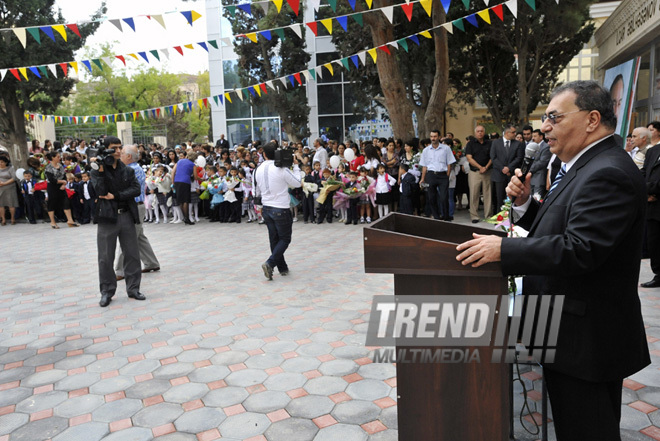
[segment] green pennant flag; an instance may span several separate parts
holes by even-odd
[[[462,31],[465,32],[465,28],[463,22],[461,18],[458,19],[453,21],[452,20],[452,25]]]
[[[250,95],[247,88],[243,89],[242,90],[243,93],[246,100],[247,98],[249,101]]]
[[[123,114],[124,118],[125,121],[129,121],[130,115],[132,114],[128,113],[125,113]]]
[[[407,41],[404,37],[403,39],[398,40],[397,42],[399,46],[403,47],[406,52],[408,52],[409,48]]]
[[[40,44],[41,44],[39,29],[38,27],[33,27],[31,28],[27,28],[28,33]]]
[[[335,12],[336,14],[337,10],[337,0],[328,0],[328,3],[331,7],[334,13]]]
[[[160,59],[159,55],[158,50],[150,50],[150,52],[159,62],[160,60]]]
[[[214,101],[215,101],[217,107],[219,105],[218,98],[217,94],[216,96],[213,96]]]
[[[308,71],[310,74],[313,80],[316,80],[316,73],[315,69],[308,69]]]
[[[99,67],[100,70],[103,70],[102,64],[100,59],[92,59],[92,61],[95,65]]]
[[[347,71],[350,71],[349,62],[348,58],[343,58],[340,60],[342,64]]]
[[[218,45],[216,40],[208,40],[208,43],[213,47],[216,49],[218,49]]]
[[[233,16],[231,17],[235,17],[236,11],[236,6],[226,6],[226,8],[230,13]]]
[[[462,0],[464,5],[465,9],[469,9],[469,6],[470,0]]]
[[[351,16],[355,21],[357,23],[362,27],[363,27],[363,20],[362,13],[357,13],[359,14],[352,14]]]
[[[47,66],[38,66],[39,71],[47,78],[48,78],[48,71],[46,67]]]
[[[283,41],[285,40],[284,29],[280,28],[278,29],[274,29],[275,34]]]
[[[532,10],[536,11],[536,9],[535,0],[526,0],[526,2],[532,9]]]

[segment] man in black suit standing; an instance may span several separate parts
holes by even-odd
[[[492,141],[490,151],[493,168],[491,175],[492,184],[495,189],[496,204],[495,213],[500,212],[506,195],[505,189],[515,169],[521,166],[524,155],[524,145],[515,139],[516,131],[516,127],[511,124],[507,124],[504,130],[502,137]]]
[[[216,143],[216,148],[218,148],[218,147],[224,150],[229,148],[230,147],[228,142],[225,138],[225,136],[226,135],[222,134],[220,135],[220,139],[218,139]]]
[[[536,155],[536,157],[529,170],[532,175],[531,183],[532,187],[532,195],[539,195],[542,199],[546,193],[546,182],[549,162],[552,156],[549,145],[545,141],[543,133],[538,128],[532,132],[532,141],[540,145],[540,147]]]
[[[508,195],[516,198],[514,209],[519,218],[518,225],[530,231],[527,238],[503,238],[475,234],[474,239],[457,246],[461,253],[456,257],[466,265],[478,266],[500,260],[504,275],[524,274],[524,295],[565,295],[554,362],[544,364],[544,376],[547,384],[558,441],[577,440],[620,441],[622,380],[651,363],[637,289],[646,207],[646,190],[642,176],[625,151],[617,145],[613,136],[617,121],[608,91],[590,80],[564,84],[553,92],[542,126],[553,152],[562,160],[562,167],[542,204],[530,197],[530,174],[523,178],[519,169],[507,188]]]
[[[647,239],[651,268],[654,274],[654,279],[640,285],[645,288],[655,288],[660,287],[660,160],[660,144],[647,148],[643,167],[641,170],[646,180],[647,190],[648,193],[647,198],[648,203],[646,221],[647,235]]]

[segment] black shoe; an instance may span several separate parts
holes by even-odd
[[[273,272],[273,268],[266,262],[262,264],[262,269],[266,278],[269,280],[272,280]]]
[[[138,292],[135,294],[128,294],[128,297],[133,299],[143,301],[141,300],[146,300],[146,298],[142,293]]]
[[[353,220],[353,225],[358,225],[358,221],[356,219],[354,222]]]
[[[471,223],[475,224],[479,222],[479,220],[475,219],[471,221],[473,222]]]
[[[108,294],[103,294],[99,304],[102,307],[106,307],[110,304],[112,300],[111,296],[107,295]]]
[[[330,219],[328,219],[327,222],[329,224],[333,223],[332,222],[332,218]]]
[[[281,271],[278,273],[282,276],[286,276],[289,275],[289,271],[288,269],[286,270]]]
[[[194,225],[196,224],[187,218],[185,218],[184,221],[185,224],[188,225]]]
[[[651,280],[651,281],[643,283],[639,286],[646,288],[653,288],[660,287],[660,278],[655,278]]]
[[[160,267],[156,267],[154,268],[145,268],[140,271],[143,273],[156,272],[160,270]]]
[[[351,225],[351,222],[345,222],[345,225]]]

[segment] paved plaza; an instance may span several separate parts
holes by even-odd
[[[143,303],[127,298],[122,281],[109,308],[99,308],[95,225],[52,230],[47,224],[0,226],[0,441],[97,441],[185,440],[320,441],[397,440],[397,383],[394,364],[372,364],[365,342],[372,295],[393,293],[393,276],[363,273],[362,226],[294,224],[293,242],[286,255],[292,273],[285,277],[276,274],[273,281],[266,281],[260,266],[269,254],[266,227],[255,224],[213,224],[203,221],[194,226],[149,224],[144,227],[161,264],[162,271],[143,275],[141,291],[148,297]],[[625,382],[622,424],[624,441],[660,439],[660,289],[640,290],[653,364]],[[540,418],[540,369],[522,366],[532,412]],[[524,432],[519,420],[523,387],[514,385],[515,438],[529,441],[541,438]],[[642,261],[642,282],[650,278],[649,261]],[[466,211],[457,214],[457,221],[470,223]],[[530,429],[532,416],[524,412],[522,421]],[[549,439],[555,440],[551,422]]]

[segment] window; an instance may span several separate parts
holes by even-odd
[[[650,70],[650,52],[645,52],[641,57],[637,87],[635,97],[635,101],[643,100],[649,98]]]
[[[246,146],[251,141],[252,137],[252,132],[251,122],[249,119],[245,120],[227,121],[228,139],[231,146],[239,144],[243,144]]]
[[[333,75],[324,67],[322,69],[322,77],[321,79],[317,73],[317,83],[325,83],[342,82],[342,69],[336,64],[332,64],[333,71]],[[316,53],[316,66],[322,66],[325,64],[337,59],[341,57],[339,55],[336,51],[331,53]]]
[[[344,138],[343,116],[327,116],[325,117],[319,117],[319,130],[321,135],[325,134],[328,139],[341,140]]]
[[[318,103],[319,115],[336,114],[342,114],[342,84],[333,84],[331,85],[321,85],[317,86],[318,94]]]
[[[279,140],[279,134],[280,128],[279,123],[279,119],[254,119],[254,140],[261,140],[264,144],[274,139]]]

